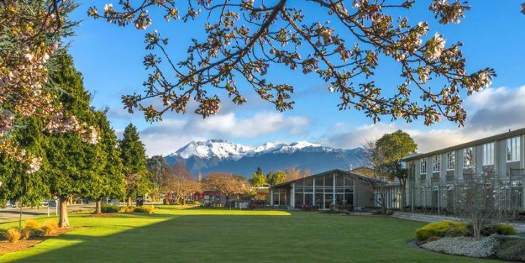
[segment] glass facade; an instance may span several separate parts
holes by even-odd
[[[354,179],[351,175],[343,174],[327,174],[325,175],[320,175],[305,178],[294,183],[294,202],[296,208],[310,207],[314,207],[318,209],[329,209],[331,204],[338,206],[354,206]]]

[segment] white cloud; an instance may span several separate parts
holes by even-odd
[[[305,127],[311,122],[308,118],[300,116],[288,116],[274,112],[257,113],[249,117],[239,117],[233,112],[221,114],[203,119],[199,116],[188,116],[178,119],[167,119],[148,127],[141,132],[141,137],[146,147],[148,155],[165,154],[171,153],[188,143],[195,140],[203,140],[216,138],[223,139],[252,138],[277,133],[287,133],[293,135],[297,135],[303,133]]]
[[[432,126],[422,130],[410,128],[409,124],[381,123],[373,125],[366,125],[354,128],[339,123],[335,125],[332,130],[336,131],[329,133],[319,141],[324,144],[335,147],[348,148],[353,148],[361,146],[365,140],[374,140],[379,138],[384,134],[393,132],[400,129],[410,134],[418,145],[418,152],[426,152],[444,148],[477,139],[505,132],[511,129],[516,129],[525,127],[525,86],[515,89],[511,89],[504,87],[486,89],[467,98],[464,104],[469,115],[464,127],[458,128],[433,128]]]

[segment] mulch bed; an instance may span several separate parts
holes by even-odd
[[[91,217],[115,217],[119,216],[119,213],[104,213],[96,214],[94,213],[89,215]]]
[[[0,236],[0,255],[8,253],[20,251],[28,249],[34,246],[39,243],[44,241],[47,239],[61,235],[65,233],[73,230],[75,228],[66,228],[64,229],[58,229],[52,234],[48,236],[40,237],[32,237],[27,240],[20,240],[16,243],[12,243],[7,240],[2,236]]]

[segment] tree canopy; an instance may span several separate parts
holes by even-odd
[[[53,62],[58,69],[50,76],[54,84],[61,89],[57,93],[58,102],[63,105],[62,116],[72,117],[68,124],[72,130],[84,129],[93,131],[90,139],[77,133],[55,131],[47,135],[46,154],[49,165],[45,172],[49,175],[48,183],[52,194],[59,197],[61,206],[59,226],[68,228],[69,224],[67,216],[67,198],[73,195],[86,196],[93,196],[95,189],[92,185],[93,180],[97,180],[103,172],[107,160],[106,153],[96,144],[99,140],[97,122],[94,111],[89,106],[91,97],[84,88],[81,74],[74,68],[73,59],[64,52],[53,57]]]
[[[266,179],[268,184],[272,186],[273,186],[286,182],[286,173],[283,173],[285,172],[278,170],[280,171],[278,171],[274,173],[271,171],[267,174]]]
[[[128,206],[131,202],[131,198],[135,197],[139,194],[145,194],[149,191],[150,185],[149,173],[146,166],[147,159],[144,146],[140,139],[139,134],[135,126],[131,123],[124,129],[123,139],[119,141],[119,146],[123,168],[126,179],[126,196],[128,199]]]
[[[470,95],[490,85],[495,72],[491,67],[469,72],[461,49],[462,43],[447,43],[444,35],[431,30],[428,21],[410,22],[408,17],[398,17],[401,11],[410,11],[416,4],[416,0],[382,1],[360,0],[348,1],[312,0],[295,2],[286,0],[266,1],[241,0],[233,1],[191,1],[187,2],[141,0],[137,1],[121,1],[118,5],[106,4],[101,12],[95,5],[88,10],[88,16],[121,26],[133,25],[139,30],[147,30],[155,20],[175,20],[184,23],[203,23],[204,39],[192,38],[185,58],[178,61],[167,50],[168,40],[156,30],[147,32],[144,40],[148,53],[144,58],[144,67],[151,72],[144,84],[146,93],[123,96],[123,102],[131,113],[138,107],[149,121],[159,120],[168,111],[184,112],[192,99],[198,106],[195,112],[205,117],[217,113],[221,106],[218,90],[225,90],[230,100],[237,104],[244,104],[247,100],[240,86],[251,87],[261,98],[274,104],[278,111],[292,110],[294,87],[284,82],[267,80],[267,74],[272,68],[287,69],[305,74],[315,74],[327,84],[328,90],[340,96],[339,110],[354,109],[362,111],[376,122],[383,116],[410,122],[421,117],[428,126],[443,119],[462,124],[466,118],[466,112],[462,105],[462,92]],[[428,6],[429,16],[433,16],[442,24],[459,23],[470,8],[466,2],[442,0],[432,0]],[[399,82],[383,87],[376,85],[375,75],[380,63],[388,63],[388,59],[399,66]]]
[[[260,167],[258,167],[255,173],[253,173],[251,181],[252,186],[257,187],[263,186],[267,184],[266,177]]]

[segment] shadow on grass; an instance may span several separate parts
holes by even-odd
[[[294,213],[289,216],[280,216],[276,213],[262,214],[255,216],[248,213],[212,215],[212,210],[197,214],[166,214],[144,215],[137,214],[127,217],[116,217],[105,226],[87,228],[82,231],[74,231],[49,240],[27,251],[6,257],[7,262],[351,262],[472,262],[467,259],[434,254],[410,248],[406,243],[411,237],[412,232],[418,225],[412,222],[375,218],[354,218],[316,214]],[[137,225],[137,220],[146,221]]]

